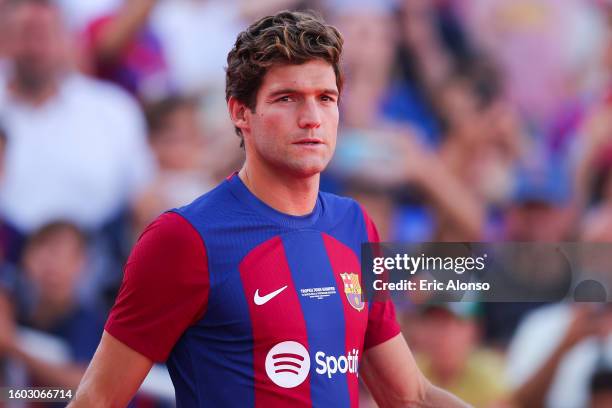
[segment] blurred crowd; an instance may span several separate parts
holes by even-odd
[[[612,0],[260,0],[0,0],[0,384],[75,387],[96,347],[122,277],[122,265],[142,229],[163,211],[190,202],[240,167],[244,153],[230,123],[225,104],[225,58],[238,32],[258,17],[284,9],[314,9],[344,34],[345,88],[340,101],[341,121],[336,155],[322,179],[322,189],[359,199],[376,223],[383,241],[472,241],[607,242],[612,240]],[[521,303],[457,303],[440,305],[398,307],[405,335],[423,370],[431,380],[478,407],[509,407],[598,408],[612,405],[612,313],[606,306]],[[159,393],[139,393],[135,405],[164,406],[170,403]],[[362,406],[372,404],[364,388]]]

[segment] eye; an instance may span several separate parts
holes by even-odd
[[[293,100],[293,99],[290,95],[287,95],[280,97],[275,100],[278,102],[289,102]]]
[[[321,95],[320,99],[323,101],[328,102],[335,102],[335,98],[329,95]]]

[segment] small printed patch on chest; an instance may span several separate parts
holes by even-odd
[[[321,300],[333,295],[337,295],[336,286],[323,286],[320,287],[303,288],[299,290],[300,296],[304,298],[315,300]]]

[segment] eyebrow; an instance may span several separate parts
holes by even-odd
[[[302,93],[302,92],[292,88],[284,88],[275,91],[269,94],[268,97],[272,97],[284,94]],[[327,94],[331,94],[337,96],[339,96],[339,92],[337,90],[333,89],[324,89],[317,92],[318,93]]]

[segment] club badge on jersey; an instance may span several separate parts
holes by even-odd
[[[344,284],[344,290],[350,305],[357,310],[360,311],[364,308],[364,303],[362,299],[362,292],[361,287],[359,281],[359,276],[354,273],[344,273],[340,275]]]

